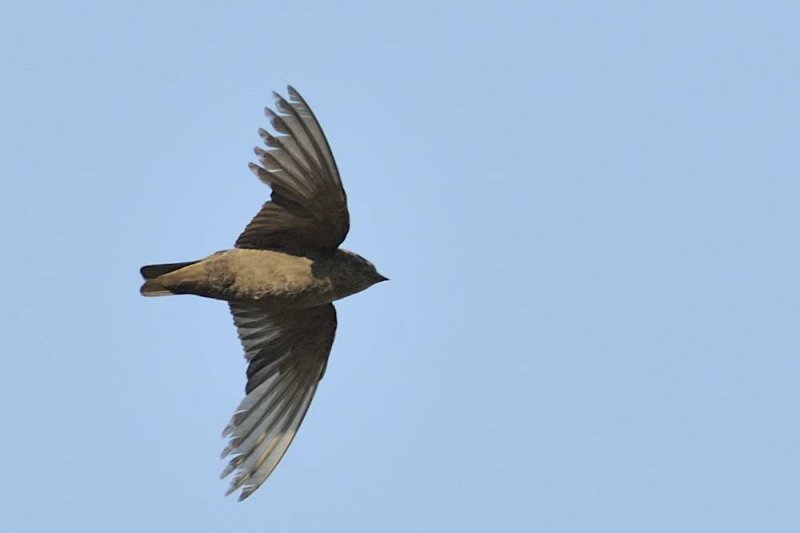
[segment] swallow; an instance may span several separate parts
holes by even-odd
[[[230,460],[220,477],[234,474],[226,496],[240,489],[239,500],[246,499],[265,482],[286,452],[302,422],[326,368],[337,325],[336,311],[332,302],[357,293],[388,279],[377,271],[373,264],[359,255],[339,247],[347,235],[350,224],[346,196],[335,160],[320,124],[302,96],[289,85],[288,99],[275,92],[275,110],[264,110],[275,134],[260,128],[259,134],[267,148],[255,147],[258,164],[250,163],[250,170],[272,190],[269,199],[236,240],[234,247],[195,261],[143,266],[140,271],[144,281],[140,291],[143,296],[192,295],[227,301],[248,363],[245,395],[222,434],[229,441],[221,456]]]

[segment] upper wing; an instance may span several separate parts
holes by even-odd
[[[259,133],[269,149],[265,150],[255,147],[261,165],[250,164],[250,168],[261,180],[272,188],[271,198],[238,238],[236,246],[242,248],[273,249],[306,251],[310,249],[331,253],[342,243],[349,229],[349,216],[346,197],[334,158],[324,134],[312,111],[297,91],[288,86],[289,101],[274,92],[277,114],[267,107],[265,112],[274,130],[283,135],[275,136],[260,128]]]
[[[290,445],[303,419],[323,374],[334,338],[336,326],[336,313],[333,304],[278,313],[266,311],[254,303],[231,303],[230,307],[248,360],[246,395],[223,433],[223,437],[229,437],[229,443],[221,456],[234,455],[220,477],[236,472],[227,494],[241,488],[240,500],[247,498],[267,479]]]

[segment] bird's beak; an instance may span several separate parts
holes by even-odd
[[[378,283],[389,280],[390,279],[380,274],[379,273],[377,279],[376,283]]]

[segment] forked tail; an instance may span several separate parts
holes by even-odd
[[[196,263],[199,261],[189,261],[189,262],[149,265],[143,266],[140,270],[141,275],[146,280],[140,289],[140,293],[144,296],[161,296],[174,294],[157,282],[157,278],[162,275],[175,271]]]

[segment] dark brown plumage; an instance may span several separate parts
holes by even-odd
[[[361,291],[385,279],[371,263],[356,254],[338,248],[350,230],[347,200],[333,155],[321,127],[305,101],[292,87],[288,87],[289,100],[275,93],[277,114],[268,108],[266,113],[277,136],[258,130],[268,149],[255,148],[260,164],[250,164],[251,170],[272,189],[271,197],[238,238],[234,249],[218,252],[198,261],[144,266],[140,271],[145,280],[140,292],[146,296],[189,294],[228,301],[248,361],[246,394],[222,435],[230,439],[222,457],[233,456],[221,477],[235,473],[228,494],[241,488],[240,499],[247,498],[267,479],[291,443],[325,371],[337,324],[333,301]]]

